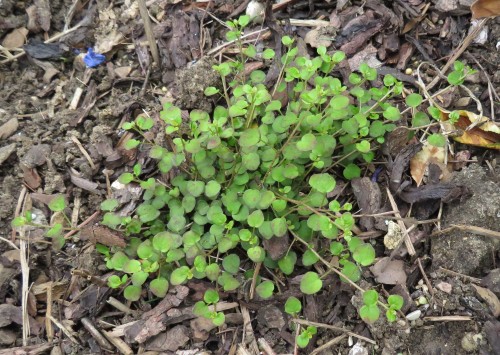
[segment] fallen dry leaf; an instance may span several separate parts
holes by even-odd
[[[403,261],[399,260],[392,260],[388,257],[384,257],[375,264],[370,269],[374,276],[377,282],[390,285],[405,284],[407,279],[407,276],[404,269],[404,265]]]
[[[26,37],[29,31],[25,28],[24,27],[16,29],[15,29],[11,32],[5,36],[4,40],[2,42],[2,46],[8,49],[20,48],[24,45],[26,41]]]
[[[423,147],[410,161],[410,168],[412,179],[413,177],[418,187],[422,182],[423,178],[430,163],[444,163],[445,153],[444,147],[436,147],[426,143]]]
[[[451,137],[456,141],[464,144],[482,147],[483,148],[495,149],[500,150],[500,125],[492,121],[487,117],[482,117],[469,111],[459,110],[459,119],[454,125],[449,122],[448,112],[441,112],[441,121],[444,121],[446,131],[460,131],[463,135]]]
[[[497,318],[500,314],[500,302],[498,298],[491,290],[472,284],[480,298],[484,300],[488,305],[494,317]]]
[[[476,0],[471,6],[472,18],[475,19],[485,17],[492,17],[500,15],[500,0]]]
[[[80,238],[85,241],[88,240],[93,244],[98,243],[111,247],[115,246],[124,248],[127,245],[121,232],[113,230],[104,226],[87,226],[82,229],[80,234]]]
[[[331,45],[333,36],[332,33],[333,29],[328,27],[319,27],[321,28],[316,28],[309,31],[304,37],[304,41],[312,47],[317,48],[321,46],[329,47]]]

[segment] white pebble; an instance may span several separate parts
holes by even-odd
[[[406,315],[406,319],[410,321],[412,321],[416,320],[420,318],[422,312],[420,310],[416,310]]]

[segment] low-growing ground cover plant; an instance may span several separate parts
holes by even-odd
[[[384,142],[384,135],[395,128],[394,122],[401,118],[401,111],[388,100],[402,95],[403,84],[388,74],[382,78],[383,85],[377,87],[370,84],[378,78],[376,70],[362,63],[358,73],[351,73],[347,84],[330,74],[346,56],[341,52],[327,53],[326,48],[320,47],[315,58],[298,57],[292,38],[284,37],[282,41],[287,50],[281,59],[282,69],[275,84],[270,87],[265,85],[266,73],[257,69],[246,78],[242,76],[243,63],[248,58],[260,57],[265,60],[273,60],[274,51],[268,49],[259,54],[254,46],[241,47],[242,59],[213,66],[221,78],[221,87],[207,87],[204,94],[220,98],[213,112],[191,110],[187,119],[182,117],[181,110],[170,103],[165,104],[160,116],[173,143],[171,149],[155,144],[150,145],[149,156],[158,161],[158,170],[164,174],[174,172],[174,178],[166,183],[153,178],[143,179],[140,165],[136,165],[132,172],[121,175],[119,181],[124,184],[139,184],[144,190],[143,200],[132,217],[121,217],[113,212],[119,204],[114,200],[105,200],[101,206],[105,213],[103,223],[112,228],[121,228],[132,237],[125,250],[113,250],[100,246],[109,268],[126,274],[111,276],[108,282],[111,287],[124,287],[124,296],[131,301],[139,299],[145,286],[157,297],[164,297],[169,286],[181,284],[192,278],[207,278],[224,291],[234,291],[247,280],[254,279],[255,291],[261,298],[270,298],[275,290],[274,282],[254,273],[255,267],[259,263],[286,276],[299,270],[305,271],[299,289],[305,294],[317,294],[323,287],[322,276],[311,268],[316,262],[324,263],[340,275],[343,282],[355,283],[361,278],[361,268],[373,264],[375,252],[371,244],[353,236],[354,219],[351,213],[352,205],[330,197],[336,186],[336,173],[348,180],[361,176],[362,165],[373,160],[376,145]],[[379,313],[378,304],[383,304],[391,321],[399,308],[380,303],[377,291],[367,291],[369,296],[360,314],[367,321],[375,321]],[[218,302],[218,292],[207,292],[205,300],[196,303],[195,312],[220,324],[224,321],[223,314],[207,307]],[[282,238],[286,248],[280,257],[271,258],[263,244],[271,238]],[[133,122],[123,127],[141,134],[154,126],[153,118],[140,116]],[[244,17],[230,23],[229,39],[238,39],[248,19]],[[301,310],[300,300],[291,298],[285,307],[287,312],[296,316]],[[307,328],[300,333],[300,345],[305,346],[316,330]],[[405,101],[415,109],[422,101],[421,95],[411,94]],[[130,139],[127,148],[134,148],[141,144],[140,140]],[[425,114],[414,110],[420,124]],[[339,267],[326,262],[334,257]]]
[[[262,265],[282,276],[303,273],[299,289],[306,295],[322,291],[324,276],[314,271],[313,264],[320,263],[339,275],[341,280],[354,285],[361,277],[361,269],[374,263],[375,251],[371,244],[353,236],[354,219],[351,202],[335,199],[336,177],[350,180],[361,176],[364,166],[375,158],[374,151],[401,118],[402,112],[395,102],[405,103],[409,112],[413,131],[430,123],[428,115],[419,109],[424,99],[415,92],[404,97],[402,83],[389,74],[379,78],[376,70],[364,64],[344,82],[332,74],[336,66],[346,59],[343,52],[328,53],[325,47],[318,48],[315,58],[299,57],[290,37],[283,37],[282,42],[287,49],[281,59],[281,71],[274,85],[266,85],[266,73],[257,69],[244,77],[244,62],[251,57],[271,62],[276,54],[269,48],[259,54],[253,45],[245,46],[239,38],[249,19],[244,16],[229,23],[228,39],[236,41],[241,53],[239,60],[213,66],[221,78],[221,86],[206,88],[205,94],[214,98],[216,106],[212,112],[193,110],[185,118],[179,108],[167,102],[160,113],[165,133],[173,145],[169,147],[134,138],[126,141],[126,148],[132,149],[141,145],[157,163],[158,171],[172,179],[145,177],[139,164],[119,178],[120,183],[138,185],[144,190],[142,202],[132,216],[121,217],[116,211],[120,203],[114,199],[105,200],[101,205],[104,215],[102,223],[110,228],[123,230],[129,237],[128,246],[122,249],[96,245],[105,258],[107,267],[120,273],[109,277],[108,285],[113,288],[122,288],[126,299],[136,302],[147,289],[156,297],[164,297],[170,285],[182,284],[193,278],[211,280],[215,285],[193,309],[197,315],[209,318],[219,325],[224,323],[224,314],[217,311],[218,290],[234,291],[249,280],[260,298],[270,298],[276,290],[275,280],[267,279],[271,274],[255,273]],[[389,321],[394,321],[403,304],[400,296],[390,296],[386,305],[375,290],[362,290],[364,304],[359,315],[367,322],[378,320],[382,305]],[[155,121],[148,116],[139,116],[132,122],[124,124],[123,128],[141,135],[153,128]],[[457,64],[449,77],[450,85],[460,85],[470,69]],[[299,316],[302,306],[299,299],[291,298],[285,303],[285,311],[295,317]],[[264,244],[271,239],[280,241],[284,248],[280,255],[271,256]],[[310,326],[299,333],[298,345],[305,346],[317,330]],[[61,223],[49,227],[47,235],[63,242]],[[437,133],[428,136],[429,144],[444,145],[447,139]],[[13,226],[33,225],[28,214],[14,220]],[[55,212],[64,210],[64,198],[58,198],[50,207]],[[433,118],[439,119],[439,110],[431,105],[429,112]]]

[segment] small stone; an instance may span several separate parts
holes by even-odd
[[[440,282],[440,283],[436,285],[437,288],[442,291],[446,293],[451,294],[452,290],[452,285],[448,283],[444,282]]]
[[[263,22],[263,16],[265,9],[264,5],[258,1],[254,0],[253,0],[248,3],[246,10],[246,15],[248,15],[253,22],[258,24]]]
[[[410,321],[414,321],[420,318],[420,317],[422,313],[420,310],[416,310],[406,315],[406,319]]]
[[[481,284],[481,286],[488,288],[491,291],[497,295],[497,297],[500,297],[500,268],[498,268],[490,271],[488,275],[482,279]]]
[[[14,143],[11,144],[3,147],[0,147],[0,165],[6,160],[10,157],[10,156],[16,149],[16,144]]]
[[[50,145],[44,144],[40,144],[31,147],[21,160],[24,165],[29,168],[33,168],[44,164],[51,153],[51,149]]]
[[[0,344],[9,346],[13,344],[16,340],[17,338],[16,333],[10,330],[6,329],[0,329]]]
[[[405,70],[405,74],[407,75],[411,75],[413,73],[413,69],[412,68],[408,68]]]
[[[428,302],[426,297],[425,296],[421,296],[420,298],[419,296],[418,303],[421,305],[426,305]]]
[[[365,348],[358,342],[351,348],[348,354],[351,355],[367,355],[369,354],[367,349]]]
[[[477,350],[478,346],[474,338],[474,334],[469,332],[465,334],[461,341],[461,345],[463,349],[467,352],[474,352]]]

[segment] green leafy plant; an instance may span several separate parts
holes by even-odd
[[[14,228],[19,228],[25,226],[45,229],[46,231],[45,235],[52,240],[52,247],[57,250],[61,249],[65,243],[65,239],[63,235],[63,231],[71,230],[71,228],[65,228],[63,224],[71,225],[71,222],[64,212],[65,208],[67,207],[64,195],[57,195],[52,198],[48,204],[49,209],[54,213],[58,213],[61,218],[57,219],[57,221],[51,225],[44,225],[33,222],[33,216],[31,211],[28,211],[22,216],[15,217],[11,222],[11,226]]]
[[[361,317],[364,321],[368,323],[372,323],[378,320],[380,315],[380,309],[378,305],[379,301],[379,294],[374,290],[368,290],[363,293],[363,301],[364,305],[361,307],[359,312]],[[386,310],[386,317],[389,322],[394,322],[397,318],[397,312],[402,308],[403,304],[403,298],[398,295],[392,295],[388,297],[388,306]]]
[[[193,314],[198,316],[213,320],[214,325],[219,326],[223,325],[225,321],[225,316],[223,312],[216,312],[216,306],[219,300],[219,296],[218,292],[212,289],[209,289],[205,292],[203,301],[199,301],[194,305],[193,310]]]
[[[333,69],[346,58],[343,52],[328,53],[324,47],[318,48],[316,58],[299,57],[290,37],[283,37],[282,42],[287,49],[281,59],[281,70],[274,86],[269,89],[265,84],[266,73],[255,69],[247,78],[242,75],[243,64],[249,58],[273,59],[274,51],[266,50],[261,53],[241,41],[242,31],[248,22],[245,16],[229,23],[228,39],[235,41],[243,56],[238,60],[213,66],[221,79],[221,86],[205,88],[205,94],[213,98],[216,105],[212,113],[194,109],[184,118],[179,108],[170,103],[165,103],[159,115],[172,146],[168,148],[154,142],[145,141],[144,148],[149,150],[149,156],[156,161],[159,172],[173,176],[167,183],[143,175],[140,164],[118,178],[120,183],[138,185],[144,190],[143,199],[133,216],[122,217],[117,213],[118,201],[111,199],[103,202],[103,225],[124,231],[130,238],[128,247],[123,250],[100,248],[110,269],[128,274],[129,279],[113,278],[110,287],[132,287],[124,296],[133,301],[145,286],[158,297],[167,292],[169,285],[179,285],[193,278],[210,280],[226,292],[235,291],[257,263],[262,263],[268,268],[285,275],[303,272],[300,288],[305,295],[320,292],[323,286],[321,275],[308,269],[325,258],[338,257],[340,267],[328,266],[338,272],[344,282],[354,283],[361,278],[361,268],[373,264],[376,254],[371,244],[353,236],[354,217],[351,213],[352,204],[330,198],[339,176],[349,180],[361,176],[363,166],[375,159],[374,149],[385,140],[384,135],[395,128],[394,122],[400,119],[402,111],[389,100],[401,96],[404,85],[391,75],[383,76],[383,86],[375,87],[372,83],[377,77],[376,70],[364,64],[343,83],[331,74]],[[280,259],[273,261],[264,247],[264,240],[291,236],[294,242]],[[143,136],[152,126],[152,120],[141,116],[123,127]],[[261,281],[257,274],[256,293],[263,298],[272,297],[275,285],[269,280]],[[414,109],[421,103],[421,97],[414,95],[407,98],[408,105]],[[294,300],[287,308],[294,314],[300,313]],[[302,335],[302,342],[312,334],[312,328]],[[209,302],[196,308],[202,315]],[[134,149],[138,145],[134,141],[126,146]],[[308,246],[305,251],[296,245]]]
[[[307,328],[303,329],[300,333],[296,338],[296,341],[297,345],[301,348],[305,348],[309,343],[311,339],[317,332],[317,328],[313,326],[308,326]]]

